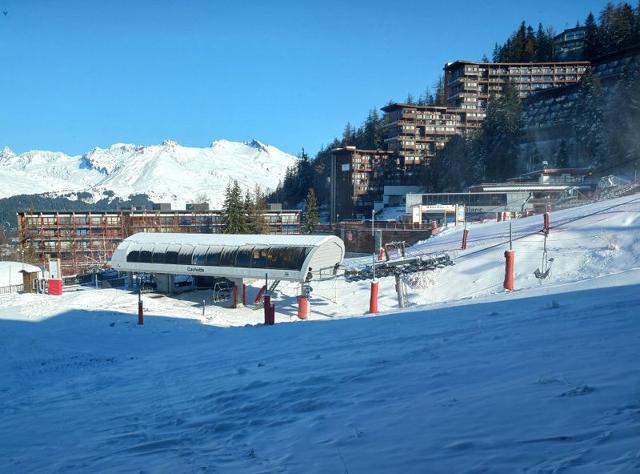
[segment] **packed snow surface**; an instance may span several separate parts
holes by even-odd
[[[166,139],[161,145],[144,146],[117,143],[108,148],[96,148],[83,155],[69,156],[59,152],[37,151],[16,154],[7,148],[0,151],[0,198],[21,194],[38,194],[48,192],[66,193],[91,192],[97,200],[104,196],[105,191],[111,191],[117,196],[125,198],[133,194],[147,193],[155,202],[170,202],[179,207],[201,195],[205,195],[214,208],[219,208],[223,201],[225,188],[230,179],[236,179],[243,188],[252,190],[256,185],[273,190],[284,176],[286,168],[295,164],[296,158],[272,146],[255,141],[243,143],[220,140],[214,141],[208,148],[188,147]]]
[[[511,222],[516,254],[516,292],[505,292],[501,287],[509,222],[472,225],[468,251],[458,251],[462,229],[451,228],[412,249],[413,253],[448,251],[456,257],[456,265],[408,279],[411,307],[398,311],[392,278],[381,279],[381,316],[367,316],[369,282],[314,284],[310,321],[296,320],[295,285],[284,286],[276,295],[276,326],[262,326],[262,311],[211,304],[210,292],[192,292],[177,298],[144,294],[145,326],[136,325],[137,295],[121,290],[71,289],[61,296],[0,295],[0,472],[276,472],[289,473],[428,472],[625,473],[640,470],[640,267],[639,262],[640,194],[555,213],[547,245],[554,260],[550,277],[540,282],[531,276],[540,263],[543,239],[541,215]],[[261,283],[255,282],[248,295],[254,297]],[[203,297],[207,303],[204,317],[200,305]]]

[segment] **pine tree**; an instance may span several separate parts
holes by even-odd
[[[256,218],[255,205],[251,193],[248,188],[245,193],[243,205],[243,210],[246,217],[246,221],[245,232],[251,234],[256,233],[256,229],[255,224]]]
[[[348,121],[343,131],[342,140],[342,146],[347,146],[354,145],[355,143],[355,129]]]
[[[536,41],[536,37],[533,28],[529,25],[526,30],[526,33],[522,60],[525,62],[531,62],[535,61],[537,46]]]
[[[590,60],[594,59],[600,54],[599,47],[599,36],[598,27],[593,14],[590,12],[587,17],[585,21],[585,37],[584,58]]]
[[[309,234],[313,233],[315,229],[319,222],[319,216],[317,202],[315,192],[313,188],[310,188],[307,194],[306,203],[306,211],[304,216],[303,227],[303,232]]]
[[[267,205],[266,198],[260,186],[256,185],[254,189],[253,196],[253,226],[255,234],[263,234],[268,233],[269,229],[268,225],[265,219],[265,214],[267,210]]]
[[[599,27],[600,37],[599,37],[601,48],[601,54],[609,53],[613,51],[616,40],[615,24],[616,8],[611,2],[608,2],[600,14],[599,21]]]
[[[435,92],[434,99],[435,97],[434,105],[444,107],[446,106],[445,87],[444,81],[444,77],[441,75],[436,83],[435,88]]]
[[[508,82],[504,87],[502,96],[492,98],[489,102],[487,109],[487,115],[483,123],[477,145],[478,151],[484,162],[486,178],[493,181],[500,181],[515,176],[519,169],[519,145],[522,132],[521,113],[521,105],[517,90],[512,83]]]
[[[236,179],[228,184],[226,189],[222,215],[224,227],[224,233],[231,234],[237,234],[246,233],[247,229],[246,222],[246,218],[243,199],[242,198],[242,191]]]
[[[381,147],[383,143],[381,121],[375,108],[370,111],[363,127],[362,137],[362,141],[359,147],[365,149],[376,149]]]
[[[492,60],[494,63],[499,62],[500,62],[501,58],[501,49],[498,44],[499,43],[495,43],[494,48],[492,54]]]
[[[535,54],[535,61],[540,62],[552,61],[554,56],[553,47],[553,36],[551,31],[545,31],[542,24],[539,23],[535,38],[536,49]]]
[[[555,166],[558,168],[565,168],[569,167],[569,155],[567,147],[567,143],[565,139],[562,139],[560,143],[559,148],[556,155],[556,160]]]

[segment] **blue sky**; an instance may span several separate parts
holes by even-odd
[[[20,153],[32,149],[50,149],[75,154],[117,142],[152,144],[170,138],[189,146],[207,146],[215,139],[246,140],[257,139],[296,154],[303,147],[312,154],[341,133],[346,122],[360,124],[370,108],[383,106],[389,99],[403,100],[409,92],[417,95],[436,81],[445,62],[460,59],[478,60],[486,53],[489,57],[496,42],[503,42],[522,20],[552,26],[557,30],[573,26],[590,12],[599,13],[606,0],[557,1],[547,0],[422,1],[188,0],[63,0],[0,0],[0,9],[9,13],[0,17],[0,144]]]

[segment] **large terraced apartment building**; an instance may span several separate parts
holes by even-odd
[[[500,95],[507,82],[513,82],[521,100],[536,92],[577,83],[590,66],[588,61],[530,63],[489,63],[465,61],[456,61],[445,65],[445,95],[448,107],[470,110],[486,109],[489,98],[493,95]]]

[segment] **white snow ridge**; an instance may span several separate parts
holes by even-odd
[[[155,202],[171,202],[179,209],[199,195],[207,195],[213,208],[220,207],[223,201],[225,188],[230,179],[236,179],[242,187],[253,189],[258,183],[264,190],[273,190],[284,176],[287,167],[293,165],[297,158],[272,146],[263,144],[255,140],[245,143],[220,140],[213,142],[210,147],[204,148],[182,146],[171,140],[165,140],[159,145],[145,146],[117,143],[107,148],[96,148],[83,155],[70,156],[63,153],[44,151],[30,151],[17,155],[7,148],[0,152],[0,198],[21,194],[38,194],[48,192],[74,192],[87,191],[99,196],[106,190],[112,191],[116,196],[125,198],[132,194],[148,194]]]

